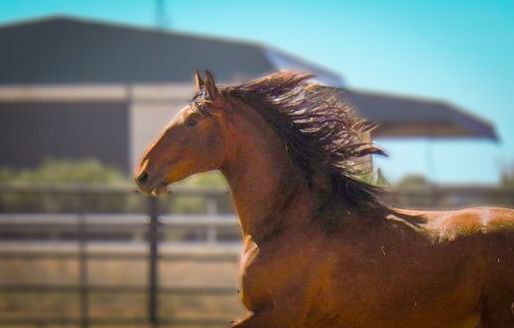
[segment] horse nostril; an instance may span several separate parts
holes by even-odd
[[[147,172],[142,172],[144,173],[141,173],[137,179],[137,180],[140,185],[145,185],[148,180],[149,176]]]

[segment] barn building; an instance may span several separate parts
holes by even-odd
[[[291,69],[315,73],[320,83],[335,88],[353,102],[361,115],[381,125],[373,137],[475,137],[496,139],[495,131],[490,124],[444,102],[361,92],[347,89],[343,78],[337,73],[274,48],[250,42],[236,41],[64,17],[53,17],[0,26],[0,143],[0,166],[17,167],[35,167],[45,158],[79,159],[92,157],[130,172],[144,149],[173,115],[186,104],[192,93],[192,74],[197,69],[210,69],[220,83],[237,83],[281,69]]]

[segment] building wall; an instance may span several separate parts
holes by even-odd
[[[113,84],[75,85],[22,85],[0,86],[0,166],[20,167],[35,167],[45,158],[71,159],[96,158],[104,163],[114,165],[128,173],[132,172],[144,151],[176,113],[189,101],[193,88],[191,84],[144,84],[134,85]]]
[[[125,170],[129,170],[128,119],[127,103],[122,101],[104,101],[64,102],[54,101],[36,102],[20,101],[16,102],[0,102],[0,166],[6,166],[17,168],[36,167],[44,158],[65,159],[97,158],[104,163],[117,166]]]
[[[166,125],[188,102],[193,92],[193,84],[172,84],[100,85],[20,86],[0,87],[0,166],[23,167],[34,167],[47,157],[68,159],[97,158],[104,163],[114,165],[128,173],[133,172],[145,150],[158,136]],[[366,158],[361,160],[365,168],[371,169],[372,165],[370,158]]]
[[[148,102],[136,101],[131,103],[130,108],[130,114],[131,148],[130,163],[131,169],[134,169],[138,164],[142,155],[148,147],[160,134],[168,123],[186,103],[186,101],[174,101]]]
[[[129,93],[130,113],[130,165],[132,170],[137,166],[144,152],[161,133],[165,127],[172,119],[190,100],[193,89],[193,85],[172,84],[149,84],[132,86]]]

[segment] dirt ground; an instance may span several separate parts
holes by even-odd
[[[244,310],[241,305],[236,291],[238,284],[238,265],[236,261],[208,262],[186,261],[160,261],[158,273],[160,284],[164,289],[176,287],[227,287],[235,292],[218,295],[206,295],[198,294],[190,295],[161,293],[159,297],[159,316],[166,319],[215,318],[228,323],[220,326],[227,327],[229,321],[243,314]],[[147,314],[147,296],[145,292],[148,276],[148,263],[144,260],[90,260],[88,266],[90,284],[96,286],[141,286],[141,291],[132,293],[92,292],[89,296],[90,306],[89,313],[93,320],[105,320],[114,316],[120,318],[145,318]],[[0,291],[0,319],[39,318],[53,318],[57,317],[74,318],[79,317],[79,294],[72,292],[59,293],[53,292],[18,291]],[[0,285],[5,286],[23,285],[66,286],[76,285],[79,279],[78,261],[71,259],[62,260],[46,259],[0,259]],[[68,324],[48,325],[42,323],[25,327],[75,327]],[[145,327],[141,323],[134,327]],[[108,327],[118,327],[114,324]]]

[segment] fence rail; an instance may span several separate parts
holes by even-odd
[[[181,252],[176,251],[160,253],[162,238],[161,233],[167,229],[183,228],[194,229],[204,228],[210,233],[211,243],[215,242],[216,229],[226,227],[237,227],[234,215],[219,215],[216,202],[218,197],[227,197],[227,190],[206,189],[176,189],[180,196],[200,196],[208,201],[208,212],[200,215],[164,215],[159,211],[159,199],[138,195],[133,188],[124,186],[110,187],[95,185],[60,185],[50,186],[16,185],[0,185],[0,195],[23,195],[37,198],[42,195],[54,197],[75,197],[81,200],[90,196],[113,195],[135,195],[146,202],[144,213],[124,214],[87,213],[82,206],[74,213],[0,213],[0,231],[4,236],[14,232],[27,231],[38,232],[51,230],[75,234],[75,243],[69,242],[66,250],[41,249],[41,241],[35,243],[4,241],[0,243],[0,260],[32,260],[36,259],[69,260],[78,260],[79,278],[76,284],[70,285],[0,284],[0,293],[54,293],[79,295],[78,317],[56,318],[0,318],[0,325],[55,324],[69,324],[87,327],[94,325],[145,325],[156,328],[161,325],[204,326],[227,325],[227,319],[213,318],[190,319],[186,318],[165,317],[159,316],[159,295],[236,295],[236,287],[173,287],[159,286],[158,267],[159,261],[188,261],[205,262],[238,261],[239,246],[223,247],[218,251],[203,253],[195,252],[195,247],[183,247]],[[142,286],[128,285],[96,285],[89,282],[89,260],[128,261],[147,261],[147,284]],[[143,294],[147,295],[146,318],[90,318],[90,297],[91,293]],[[126,229],[144,235],[128,252],[116,250],[106,254],[104,246],[100,252],[90,245],[88,238],[97,231]]]
[[[45,232],[55,235],[74,232],[73,241],[56,243],[59,238],[42,243],[40,241],[14,240],[0,242],[0,261],[45,259],[60,260],[78,260],[79,275],[76,284],[35,285],[31,284],[0,284],[0,293],[54,293],[75,294],[79,296],[79,309],[77,317],[57,318],[0,318],[0,325],[14,326],[51,324],[74,325],[89,327],[93,325],[128,325],[158,327],[163,325],[172,326],[224,326],[229,322],[224,318],[183,319],[172,317],[164,317],[159,314],[159,295],[236,295],[236,287],[196,287],[192,286],[168,287],[159,284],[158,267],[159,262],[170,262],[189,261],[207,262],[238,261],[240,244],[221,244],[218,239],[219,230],[227,229],[238,230],[235,214],[219,214],[218,201],[229,196],[227,190],[210,188],[194,189],[176,188],[171,197],[201,197],[207,200],[206,213],[187,214],[163,213],[160,209],[158,199],[138,195],[131,187],[121,186],[117,187],[72,185],[37,186],[31,185],[0,185],[0,196],[20,194],[38,197],[49,194],[53,197],[72,196],[82,199],[95,195],[135,195],[147,203],[143,213],[90,213],[82,206],[74,213],[8,213],[0,208],[0,232],[4,236],[22,231]],[[436,186],[429,188],[414,188],[391,191],[388,201],[394,205],[410,207],[459,207],[475,204],[514,205],[514,188],[498,188],[478,186],[461,186],[441,187]],[[92,260],[113,261],[147,261],[147,285],[103,285],[90,283],[88,263]],[[145,294],[147,298],[146,316],[135,318],[91,318],[90,313],[91,293]],[[206,235],[201,248],[197,244],[166,241],[162,234],[167,230],[181,229],[204,230]],[[97,232],[116,231],[128,231],[135,237],[121,247],[111,244],[92,243],[91,237]]]

